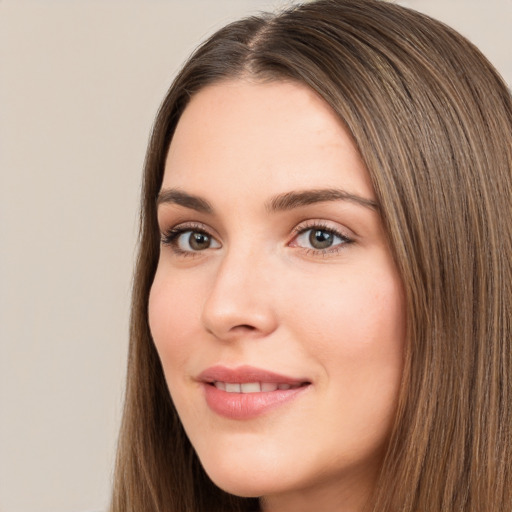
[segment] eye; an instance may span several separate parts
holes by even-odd
[[[352,243],[352,239],[332,228],[320,225],[313,225],[315,226],[301,227],[297,228],[298,234],[290,245],[295,246],[314,251],[318,251],[323,253],[328,252],[335,252],[343,246],[347,244]]]
[[[205,233],[196,231],[189,231],[182,232],[176,239],[176,244],[179,249],[185,251],[199,251],[207,249],[212,245],[212,238]]]
[[[162,236],[162,243],[171,247],[178,254],[199,252],[209,249],[215,249],[221,246],[219,242],[204,230],[195,228],[192,229],[188,227],[178,227],[170,230]]]

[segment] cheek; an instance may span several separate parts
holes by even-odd
[[[290,311],[292,318],[290,322],[296,326],[296,335],[301,337],[304,345],[312,357],[320,358],[327,374],[341,378],[348,387],[360,386],[360,392],[365,392],[367,382],[369,391],[378,380],[381,384],[394,389],[398,386],[402,372],[405,331],[405,317],[403,293],[400,279],[393,271],[384,266],[376,266],[377,270],[373,270],[347,272],[343,278],[324,281],[324,287],[303,285],[301,295],[295,294]]]
[[[402,374],[405,337],[405,320],[403,295],[400,280],[391,272],[368,271],[362,275],[355,273],[329,289],[329,300],[317,301],[316,308],[312,303],[308,312],[304,311],[305,325],[316,326],[311,333],[316,342],[310,346],[310,354],[321,362],[326,377],[324,381],[331,402],[337,404],[338,410],[333,419],[333,428],[341,431],[346,438],[361,439],[360,450],[380,446],[388,436],[395,413]]]
[[[178,280],[166,275],[159,269],[156,274],[149,296],[148,315],[150,330],[167,378],[173,374],[169,371],[183,366],[196,338],[195,331],[198,321],[198,310],[196,306],[199,298],[193,293],[193,287],[185,286]]]

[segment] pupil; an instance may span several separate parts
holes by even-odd
[[[199,250],[203,249],[208,248],[210,244],[210,240],[208,236],[202,233],[194,232],[196,233],[191,233],[189,240],[190,245],[192,249]]]
[[[312,230],[309,238],[312,246],[317,249],[322,249],[327,248],[331,246],[333,242],[333,234],[323,230]]]

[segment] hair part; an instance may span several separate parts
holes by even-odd
[[[291,80],[309,86],[333,108],[351,135],[370,174],[392,251],[403,282],[407,305],[407,351],[396,420],[374,496],[369,499],[368,510],[383,512],[427,512],[452,511],[499,512],[512,509],[512,357],[510,342],[512,335],[512,101],[503,80],[477,49],[455,31],[426,16],[396,5],[375,0],[321,0],[288,9],[280,14],[246,18],[219,30],[193,54],[173,83],[158,113],[146,158],[143,187],[140,243],[133,293],[126,400],[118,451],[112,511],[258,511],[258,500],[234,497],[218,489],[205,474],[174,409],[148,326],[148,298],[158,259],[160,238],[156,217],[156,200],[161,186],[166,155],[177,123],[190,98],[209,85],[232,79]]]

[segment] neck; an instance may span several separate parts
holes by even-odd
[[[363,512],[367,509],[369,498],[374,487],[376,475],[365,475],[362,479],[360,474],[359,477],[331,482],[324,482],[305,489],[261,497],[261,508],[263,512],[310,512],[315,509],[324,512]]]

